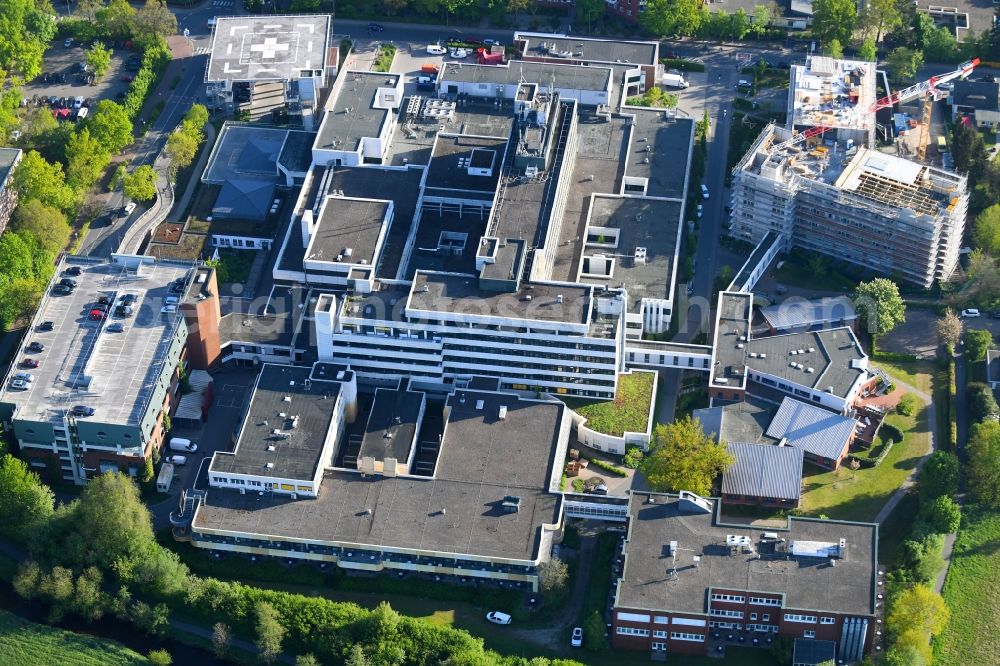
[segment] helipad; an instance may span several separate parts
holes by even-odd
[[[325,67],[329,39],[330,17],[326,15],[301,15],[297,16],[219,17],[215,29],[206,81],[237,81],[292,80],[319,75]]]

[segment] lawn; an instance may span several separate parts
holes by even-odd
[[[397,49],[394,45],[384,44],[378,48],[374,64],[373,70],[377,72],[390,72],[395,53]]]
[[[579,400],[567,399],[566,404],[588,420],[586,426],[594,431],[613,436],[621,436],[625,432],[646,432],[651,407],[653,403],[653,392],[655,373],[639,371],[620,375],[614,401],[588,402]]]
[[[832,519],[867,521],[873,520],[894,491],[901,485],[923,456],[927,454],[930,444],[927,420],[928,410],[933,407],[923,406],[912,416],[893,414],[888,415],[885,421],[898,427],[904,434],[904,441],[895,445],[880,466],[873,468],[862,468],[854,472],[844,464],[838,472],[830,472],[808,464],[804,468],[802,491],[799,513],[812,516],[825,515]]]
[[[878,561],[885,566],[893,566],[897,557],[899,547],[903,541],[910,537],[914,521],[919,505],[918,495],[914,492],[908,492],[897,505],[888,517],[879,527]]]
[[[932,378],[936,369],[934,363],[929,361],[894,362],[877,360],[872,363],[884,370],[894,379],[905,383],[929,395],[932,391]]]
[[[997,513],[967,508],[955,545],[943,593],[944,598],[951,611],[951,619],[945,630],[934,643],[934,664],[961,666],[979,664],[995,664],[1000,650],[1000,634],[996,631],[1000,623],[1000,597],[997,593],[997,582],[1000,578],[1000,517]]]
[[[852,292],[857,287],[857,281],[830,266],[828,261],[822,269],[822,281],[817,276],[817,270],[811,267],[799,256],[793,254],[783,261],[781,268],[775,270],[773,274],[775,279],[782,284],[808,289],[818,289],[848,293]],[[820,283],[823,287],[817,287]]]
[[[217,267],[218,279],[219,283],[245,283],[249,276],[251,267],[256,256],[256,252],[248,250],[237,250],[221,249],[219,253],[219,263]]]
[[[6,611],[0,610],[0,660],[6,666],[49,666],[53,664],[72,664],[76,666],[109,666],[119,664],[137,665],[150,663],[146,658],[118,643],[30,622]]]

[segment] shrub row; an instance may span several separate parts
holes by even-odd
[[[137,117],[149,96],[155,88],[160,76],[172,57],[168,46],[162,39],[158,39],[146,49],[143,55],[141,68],[136,74],[129,87],[128,91],[121,104],[133,121]]]
[[[660,61],[667,69],[677,69],[682,71],[703,72],[707,69],[704,64],[688,60],[676,58],[664,58]]]
[[[616,476],[623,477],[627,476],[627,472],[610,463],[600,459],[595,458],[591,458],[589,463]]]
[[[884,438],[895,443],[899,443],[903,441],[904,436],[902,431],[897,427],[890,423],[884,423],[881,427],[881,433]]]
[[[876,457],[872,458],[859,458],[858,460],[862,467],[867,468],[874,468],[879,466],[885,459],[897,441],[890,439],[881,445],[881,449]]]

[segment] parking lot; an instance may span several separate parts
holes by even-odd
[[[137,64],[132,64],[126,69],[126,60],[132,56],[139,57],[140,53],[120,46],[110,45],[114,48],[109,69],[101,80],[91,81],[80,68],[86,57],[86,48],[75,44],[67,48],[62,40],[55,40],[44,54],[43,73],[22,88],[29,105],[51,106],[50,99],[69,100],[68,105],[72,108],[72,100],[79,96],[88,100],[88,106],[92,106],[102,99],[117,99],[124,97]]]

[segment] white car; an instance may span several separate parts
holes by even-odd
[[[172,304],[170,305],[166,305],[160,308],[161,314],[172,314],[177,312],[177,306]]]
[[[432,55],[445,55],[449,52],[445,47],[438,44],[431,44],[426,47],[427,54]]]
[[[705,184],[701,184],[701,192],[703,199],[708,199],[710,195],[709,196],[709,191],[706,185]]]
[[[163,458],[164,462],[172,464],[176,466],[182,466],[186,464],[186,457],[182,455],[170,455]]]
[[[581,627],[576,627],[572,629],[571,643],[571,647],[581,647],[583,643],[583,631]]]
[[[486,618],[489,622],[500,625],[506,625],[510,624],[512,619],[510,615],[499,611],[492,611],[486,614]]]
[[[971,309],[966,309],[961,312],[961,318],[978,318],[982,316],[979,310],[973,308]]]
[[[11,388],[15,390],[26,390],[30,387],[30,383],[24,380],[20,379],[14,379],[11,383]]]
[[[468,50],[463,48],[453,48],[450,52],[450,57],[454,59],[464,59],[468,57]]]
[[[703,205],[698,203],[696,211],[697,217],[700,220],[703,216]]]

